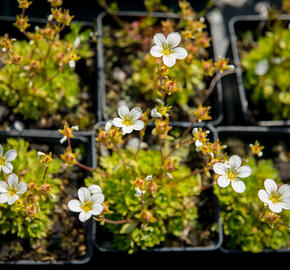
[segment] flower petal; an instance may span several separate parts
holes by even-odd
[[[113,121],[111,120],[110,120],[106,122],[105,127],[105,131],[108,132],[112,126],[113,125]]]
[[[286,198],[283,197],[281,204],[284,209],[289,210],[290,210],[290,197],[284,197]]]
[[[225,164],[223,163],[217,162],[219,163],[215,163],[213,166],[213,169],[215,173],[221,175],[225,175],[226,171],[227,168]]]
[[[17,187],[18,183],[18,177],[17,175],[13,173],[14,174],[10,174],[8,177],[8,183],[9,187]]]
[[[9,186],[8,185],[5,181],[0,181],[0,193],[4,193],[8,191]]]
[[[3,149],[1,143],[0,145],[0,156],[4,155],[3,154]]]
[[[102,194],[94,194],[92,197],[92,201],[95,203],[93,204],[97,203],[98,204],[102,204],[104,201],[104,195]]]
[[[232,187],[236,192],[240,193],[244,192],[246,188],[244,182],[240,180],[234,180],[232,181],[231,182]]]
[[[140,118],[142,114],[142,110],[138,107],[134,107],[130,112],[129,114],[129,118],[130,116],[133,120],[134,121]]]
[[[153,46],[150,51],[150,52],[153,57],[161,57],[163,56],[162,49],[161,47],[154,45],[156,46]]]
[[[154,42],[157,46],[162,47],[162,45],[166,43],[166,39],[164,35],[161,33],[156,33],[153,38]]]
[[[174,32],[170,33],[167,37],[167,42],[168,46],[170,44],[172,47],[173,48],[177,47],[181,41],[181,35],[177,32]]]
[[[19,196],[15,194],[13,196],[9,196],[7,203],[8,201],[8,205],[12,205],[13,203],[19,199]]]
[[[100,204],[96,203],[94,203],[92,207],[92,208],[93,209],[88,212],[93,215],[98,215],[102,213],[104,209],[104,206]]]
[[[133,129],[133,128],[132,124],[131,126],[122,125],[122,130],[124,133],[124,134],[128,133],[132,133]]]
[[[181,47],[178,47],[173,49],[174,53],[173,51],[174,56],[178,59],[184,59],[186,58],[188,54],[186,49]]]
[[[113,122],[113,125],[119,128],[122,127],[122,119],[120,118],[114,118],[112,124]]]
[[[286,197],[290,197],[290,185],[288,184],[285,184],[281,185],[278,191],[279,193]]]
[[[118,113],[121,119],[122,119],[129,114],[129,109],[128,107],[123,105],[124,106],[120,106],[118,109]]]
[[[14,150],[11,150],[7,151],[4,155],[4,156],[6,159],[6,161],[10,162],[14,160],[17,156],[17,152]]]
[[[264,181],[264,185],[266,190],[268,194],[271,194],[271,192],[277,192],[277,186],[276,182],[272,179],[267,179]]]
[[[169,56],[163,55],[162,59],[164,64],[168,67],[170,67],[174,66],[176,62],[176,57],[172,54],[167,55]]]
[[[65,136],[60,139],[60,143],[63,144],[67,139],[67,137]]]
[[[232,156],[229,160],[229,165],[231,169],[232,170],[236,170],[241,166],[242,162],[241,158],[237,155]]]
[[[9,162],[5,162],[5,164],[6,165],[2,166],[2,169],[5,174],[9,174],[13,171],[13,167],[11,163]]]
[[[217,181],[217,184],[221,187],[225,188],[226,187],[230,184],[230,179],[228,179],[228,177],[224,175],[223,175],[219,177]]]
[[[138,120],[134,122],[133,129],[138,131],[143,129],[145,125],[143,121],[142,120]]]
[[[258,196],[261,201],[267,204],[269,203],[269,194],[264,190],[259,190],[258,192]]]
[[[102,190],[100,186],[96,185],[92,185],[88,187],[88,190],[93,194],[102,194]]]
[[[91,217],[91,214],[88,212],[81,211],[79,215],[79,219],[81,222],[85,222],[87,220]]]
[[[76,212],[80,212],[81,210],[80,206],[81,204],[79,200],[73,199],[74,200],[70,200],[68,203],[68,207],[71,211]]]
[[[282,204],[280,203],[276,203],[274,204],[271,200],[269,203],[269,209],[274,212],[276,213],[280,213],[282,210]]]
[[[89,192],[88,188],[84,187],[82,187],[78,189],[78,195],[79,199],[81,202],[90,201],[91,197],[90,190]]]
[[[27,188],[27,184],[25,182],[21,182],[17,185],[18,189],[17,194],[22,194],[26,192]]]
[[[6,203],[7,202],[9,198],[9,194],[7,193],[2,193],[4,194],[0,194],[0,203]]]
[[[252,169],[248,166],[243,166],[239,168],[237,172],[238,174],[237,176],[241,178],[245,178],[251,175],[252,171]]]

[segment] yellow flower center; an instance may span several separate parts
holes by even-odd
[[[92,210],[93,202],[86,201],[82,203],[81,208],[84,212],[88,212],[88,211]]]
[[[3,166],[5,165],[6,159],[5,157],[0,157],[0,165]]]
[[[130,126],[134,124],[133,121],[133,119],[131,117],[127,116],[126,115],[123,119],[122,124],[127,125],[125,126]]]
[[[163,46],[162,49],[162,53],[167,56],[173,53],[173,49],[169,46]]]
[[[272,191],[270,195],[269,200],[270,200],[274,203],[278,203],[282,201],[282,197],[281,194],[280,194],[276,192]]]
[[[10,187],[8,191],[10,196],[12,196],[16,194],[18,190],[14,187]]]
[[[236,173],[230,170],[228,170],[227,173],[227,177],[231,180],[235,180],[237,175]]]

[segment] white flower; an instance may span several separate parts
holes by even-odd
[[[196,140],[195,143],[196,148],[199,148],[203,146],[203,143],[198,140]]]
[[[113,125],[119,128],[122,128],[123,134],[130,133],[134,130],[142,130],[144,127],[144,122],[140,120],[138,120],[141,116],[142,115],[142,111],[139,107],[134,107],[129,113],[129,110],[127,106],[120,106],[118,109],[118,113],[120,117],[121,118],[114,118],[113,121]]]
[[[74,60],[70,60],[69,63],[68,63],[70,68],[74,68],[75,66],[75,61]]]
[[[265,205],[269,206],[270,210],[276,213],[279,213],[284,209],[290,210],[290,185],[285,184],[281,185],[279,190],[275,181],[271,179],[267,179],[264,181],[264,185],[266,190],[259,190],[258,195],[261,201],[265,203]]]
[[[158,112],[156,108],[153,108],[151,111],[151,117],[156,118],[162,118],[162,115]]]
[[[85,187],[82,187],[78,189],[78,196],[79,200],[74,199],[69,201],[68,203],[68,207],[71,211],[76,212],[80,212],[79,217],[79,221],[83,222],[87,220],[93,215],[97,215],[101,214],[104,208],[102,204],[104,200],[104,195],[101,193],[94,193],[92,194],[89,189]]]
[[[75,48],[79,47],[81,41],[79,37],[76,37],[75,41],[74,39],[74,47],[77,47]]]
[[[148,175],[145,179],[145,182],[151,181],[153,178],[153,176],[152,175]]]
[[[108,120],[105,125],[105,131],[108,132],[111,128],[113,124],[112,120]]]
[[[12,205],[13,203],[19,199],[19,195],[25,193],[27,189],[27,184],[24,182],[22,182],[18,183],[18,179],[17,175],[14,174],[10,174],[8,177],[8,183],[7,183],[4,181],[0,181],[0,203],[8,203],[8,205]]]
[[[241,158],[237,155],[233,155],[229,160],[224,163],[218,163],[214,164],[213,168],[214,172],[220,175],[217,182],[220,187],[226,187],[231,183],[232,188],[236,191],[236,192],[241,193],[245,191],[245,183],[238,178],[245,178],[251,175],[252,171],[250,167],[248,166],[241,166],[242,162]]]
[[[138,197],[139,197],[145,194],[146,192],[144,189],[143,192],[140,188],[136,187],[135,188],[136,194],[134,194]]]
[[[256,75],[261,76],[265,75],[268,71],[270,64],[269,66],[269,62],[268,59],[264,59],[260,60],[260,61],[256,63],[255,67],[255,71]]]
[[[100,186],[96,185],[92,185],[88,187],[88,189],[92,195],[97,194],[102,194],[102,190]]]
[[[163,62],[166,66],[171,67],[176,63],[176,59],[183,59],[187,57],[187,50],[181,47],[177,47],[179,44],[181,40],[181,36],[180,34],[176,32],[171,32],[165,39],[165,36],[161,33],[159,33],[155,34],[153,39],[155,44],[151,49],[150,52],[152,56],[157,57],[162,57]]]
[[[50,14],[47,19],[49,22],[53,20],[53,16],[54,15]]]
[[[10,150],[5,153],[3,157],[3,149],[1,145],[0,146],[0,172],[2,169],[4,173],[7,174],[11,173],[13,169],[13,167],[11,163],[17,156],[17,152],[14,150]]]

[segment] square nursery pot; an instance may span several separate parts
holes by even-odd
[[[78,219],[77,215],[75,215],[75,219],[73,227],[75,229],[81,230],[82,235],[77,236],[83,238],[79,244],[86,247],[83,255],[78,254],[78,257],[72,258],[67,257],[69,253],[73,248],[70,242],[66,243],[67,250],[60,247],[61,241],[61,237],[59,233],[63,227],[61,223],[55,225],[56,227],[48,238],[48,239],[53,240],[52,246],[48,247],[47,251],[51,252],[55,252],[55,254],[58,259],[51,260],[47,259],[46,260],[21,259],[19,254],[17,259],[11,260],[0,258],[0,265],[9,265],[17,267],[23,267],[31,265],[40,266],[49,265],[58,266],[80,264],[84,264],[89,262],[93,255],[93,235],[94,225],[92,219],[82,224]],[[64,153],[66,145],[65,146],[61,145],[59,141],[62,136],[57,131],[43,130],[24,130],[20,132],[15,130],[8,132],[4,131],[0,131],[0,144],[5,143],[8,138],[23,139],[31,144],[30,145],[29,149],[43,150],[41,147],[45,146],[48,150],[58,154]],[[92,166],[92,154],[93,137],[91,132],[75,132],[75,137],[71,139],[72,147],[82,147],[87,154],[84,156],[83,165]],[[68,185],[68,187],[75,194],[71,194],[75,197],[77,193],[77,188],[83,185],[83,179],[77,179],[71,179],[69,180],[78,180]],[[0,235],[0,248],[4,247],[5,239],[5,235]],[[62,203],[67,204],[68,200],[62,201]],[[87,174],[84,173],[83,177],[86,177]],[[52,215],[53,213],[55,210],[52,210]],[[69,232],[66,236],[70,234],[70,230]],[[69,252],[68,253],[64,255],[65,252]],[[25,244],[22,246],[26,247]]]
[[[255,140],[258,140],[261,145],[266,147],[262,150],[264,155],[260,158],[270,159],[273,160],[274,167],[278,172],[283,183],[290,183],[290,163],[280,159],[276,151],[286,150],[289,154],[290,148],[290,128],[274,127],[248,126],[221,126],[217,128],[218,137],[223,144],[229,142],[228,148],[234,152],[231,154],[240,154],[248,150],[250,144],[254,144]],[[250,254],[250,252],[245,252],[240,249],[232,249],[227,246],[230,237],[224,234],[223,238],[223,242],[220,248],[221,252],[232,254]],[[290,253],[290,248],[282,248],[276,250],[268,248],[264,248],[260,253],[274,254],[279,253]],[[288,247],[290,246],[290,241],[289,239]],[[277,148],[279,144],[280,150]],[[263,185],[260,189],[264,189]],[[285,209],[282,211],[290,211]]]
[[[95,64],[96,60],[96,55],[95,55],[86,59],[82,57],[76,64],[75,70],[79,78],[80,91],[79,95],[80,99],[80,104],[87,104],[88,110],[90,114],[89,119],[93,119],[91,122],[90,127],[85,130],[89,130],[93,127],[94,119],[97,109],[97,84]],[[0,129],[5,130],[15,129],[19,131],[26,129],[51,129],[62,128],[62,120],[57,119],[57,123],[48,120],[43,125],[40,120],[28,119],[26,120],[22,115],[12,113],[13,109],[1,103],[1,97],[0,100]],[[25,35],[18,30],[13,24],[16,21],[16,17],[4,16],[0,16],[0,36],[4,36],[7,32],[10,38],[15,38],[18,40],[26,40]],[[28,31],[33,31],[34,28],[40,26],[40,27],[44,26],[48,23],[47,19],[33,18],[29,18],[29,24],[32,25],[27,28]],[[81,31],[91,29],[94,34],[96,25],[92,22],[86,21],[74,21],[73,19],[72,23],[80,23],[82,26]],[[75,108],[68,109],[70,108],[61,107],[59,113],[63,116],[72,112],[74,112]],[[67,34],[70,33],[69,27],[66,27],[61,33],[61,39]],[[95,43],[89,41],[90,50],[95,54]]]
[[[108,112],[108,106],[112,107],[112,104],[108,104],[107,91],[108,87],[106,83],[106,76],[107,64],[105,60],[106,49],[102,39],[103,37],[104,30],[103,30],[106,25],[109,25],[113,27],[120,28],[111,16],[105,12],[101,12],[98,16],[96,21],[97,25],[98,40],[97,49],[97,58],[98,80],[97,84],[98,86],[98,111],[97,115],[99,121],[109,120],[110,116]],[[212,120],[209,122],[215,126],[220,124],[224,118],[223,105],[223,93],[221,83],[222,82],[218,81],[215,86],[214,90],[207,100],[206,104],[211,106],[211,110]],[[120,19],[129,22],[133,22],[148,16],[148,12],[136,11],[120,11],[116,14]],[[160,20],[165,19],[170,19],[177,20],[179,17],[179,15],[172,13],[157,12],[153,12],[149,15]],[[212,43],[208,50],[210,58],[213,58],[216,62],[218,59],[218,55],[216,55]],[[212,30],[209,22],[206,18],[206,23],[209,35],[209,37],[212,37]],[[178,122],[188,121],[188,119],[177,119]],[[126,73],[128,68],[125,67],[123,71]],[[112,67],[112,70],[109,71],[112,72],[115,67]]]
[[[131,255],[144,255],[144,256],[152,254],[151,255],[159,253],[167,254],[176,253],[203,252],[218,251],[223,241],[223,237],[222,224],[220,216],[220,210],[218,205],[216,196],[213,194],[213,190],[211,188],[206,191],[206,199],[202,201],[199,210],[202,211],[209,208],[213,210],[212,211],[210,218],[207,214],[207,217],[201,217],[200,222],[205,222],[204,227],[210,226],[212,224],[216,223],[217,229],[212,236],[211,242],[209,245],[183,246],[179,246],[177,247],[160,245],[150,249],[144,250],[139,249]],[[108,254],[106,255],[115,254],[124,255],[128,252],[114,248],[112,244],[111,233],[106,231],[103,226],[95,222],[94,224],[95,228],[93,231],[93,244],[96,250],[101,254]],[[198,123],[193,127],[201,127],[206,129],[210,131],[210,135],[209,137],[211,141],[215,141],[217,138],[217,133],[215,128],[210,124]],[[191,123],[185,122],[171,122],[168,124],[174,128],[172,130],[176,129],[183,130],[189,127]],[[93,154],[93,165],[95,169],[97,166],[97,162],[96,158],[98,150],[97,149],[97,144],[94,148],[95,152]],[[95,125],[94,129],[95,133],[100,127],[104,128],[105,122],[99,122]],[[150,123],[147,128],[151,131],[153,127]],[[149,133],[145,133],[145,136]]]
[[[268,18],[261,15],[242,15],[240,16],[234,16],[229,22],[229,31],[231,47],[228,52],[229,56],[233,58],[236,69],[236,76],[231,76],[231,79],[227,81],[227,85],[225,91],[228,98],[226,104],[229,109],[228,114],[234,114],[241,118],[241,122],[249,125],[264,126],[290,126],[290,119],[273,120],[273,118],[268,112],[268,116],[265,108],[258,108],[251,100],[249,90],[245,88],[244,81],[246,71],[242,69],[241,60],[241,47],[240,42],[242,34],[249,30],[252,31],[254,40],[257,41],[259,37],[263,36],[267,30],[267,26]],[[288,26],[290,19],[289,13],[288,15],[282,15],[278,16],[277,20],[285,22]],[[241,107],[241,112],[236,110],[237,106]],[[233,119],[231,124],[235,125],[235,119]]]

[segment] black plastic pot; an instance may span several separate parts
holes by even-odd
[[[286,149],[290,150],[290,128],[274,127],[248,126],[221,126],[217,128],[218,137],[223,144],[227,138],[232,138],[237,139],[241,139],[247,147],[251,143],[253,144],[257,139],[261,145],[265,146],[265,149],[263,149],[263,157],[270,158],[273,152],[272,147],[280,141],[284,142]],[[251,253],[249,252],[244,252],[240,250],[236,249],[230,249],[226,246],[227,236],[223,235],[224,242],[221,246],[220,250],[225,253]],[[290,249],[283,249],[275,250],[269,249],[265,249],[260,253],[290,253]],[[280,175],[282,180],[290,182],[289,173],[285,175]],[[279,170],[278,166],[275,168]],[[288,211],[287,209],[283,211]],[[278,165],[281,166],[282,164]]]
[[[31,265],[41,266],[48,265],[64,265],[83,264],[88,263],[91,259],[93,255],[93,238],[95,228],[92,220],[91,219],[84,224],[85,228],[86,238],[86,254],[83,258],[74,260],[45,261],[22,260],[14,261],[0,261],[0,265],[9,265],[17,267]],[[60,145],[59,139],[60,140],[62,136],[58,131],[40,130],[24,130],[20,132],[14,130],[9,132],[4,131],[0,131],[0,143],[5,142],[8,138],[23,139],[31,143],[38,144],[47,144],[52,150],[58,148]],[[84,163],[88,166],[92,166],[92,156],[91,154],[93,150],[92,146],[94,139],[91,132],[75,132],[75,137],[71,139],[72,146],[83,145],[87,154],[85,157]],[[80,181],[84,181],[81,178]]]
[[[93,114],[96,115],[97,107],[97,83],[96,72],[95,67],[89,70],[86,63],[86,59],[80,59],[76,64],[75,70],[81,79],[81,83],[90,88],[88,92],[92,101],[92,106]],[[4,16],[0,16],[0,36],[4,36],[7,32],[10,38],[15,38],[19,40],[25,40],[27,39],[24,34],[19,31],[19,29],[12,24],[16,22],[16,17]],[[31,26],[26,30],[33,31],[34,27],[39,26],[43,26],[49,22],[45,19],[35,18],[29,18],[29,23]],[[92,32],[95,32],[95,25],[93,22],[83,21],[75,21],[71,21],[77,23],[82,23],[82,30],[92,29]],[[35,120],[26,120],[21,119],[24,125],[24,129],[28,129],[30,124],[33,127]],[[61,32],[61,37],[69,33],[69,26]],[[3,114],[0,109],[0,122],[4,122],[3,121],[7,115]],[[96,54],[88,60],[93,61],[92,66],[93,67],[95,66],[94,62],[96,62]],[[95,45],[93,42],[89,45],[91,46],[91,50],[95,51]],[[19,120],[18,118],[14,120]],[[1,102],[1,96],[0,99]]]
[[[139,250],[134,253],[140,254],[163,253],[171,253],[169,252],[179,253],[198,252],[215,251],[219,249],[222,244],[223,240],[222,222],[220,216],[220,210],[218,205],[217,198],[212,194],[212,190],[208,190],[213,196],[214,203],[215,207],[214,212],[214,220],[218,225],[218,231],[215,236],[214,242],[212,245],[208,246],[181,247],[168,247],[154,248],[143,251]],[[94,246],[99,252],[108,254],[112,253],[117,254],[126,254],[126,251],[121,251],[117,249],[113,249],[112,247],[107,247],[106,244],[99,243],[97,237],[96,239],[98,229],[99,229],[101,225],[95,224],[95,228],[93,236],[94,241],[93,242]],[[210,131],[210,140],[214,142],[217,138],[217,133],[215,128],[210,124],[198,123],[193,127],[201,127],[206,129]],[[172,122],[168,124],[174,128],[178,128],[184,130],[189,127],[191,123],[187,122]],[[97,156],[96,147],[94,147],[93,164],[94,168],[97,168],[96,154]],[[100,127],[104,127],[105,122],[100,122],[95,125],[94,129],[95,133]],[[149,125],[149,129],[153,127],[153,125]]]
[[[97,22],[98,43],[97,48],[97,58],[98,80],[98,111],[97,115],[99,121],[103,121],[108,120],[108,116],[106,114],[105,109],[107,105],[106,98],[105,71],[106,64],[104,60],[104,48],[102,39],[103,35],[103,26],[107,24],[113,24],[113,18],[105,12],[103,12],[98,15],[96,22]],[[212,119],[210,123],[215,126],[220,124],[224,118],[223,105],[223,93],[221,83],[219,80],[216,85],[215,89],[208,99],[211,106],[211,111]],[[148,16],[148,13],[144,12],[136,11],[120,11],[116,15],[121,18],[128,21],[133,21],[139,18]],[[150,16],[161,19],[165,19],[169,18],[173,19],[177,19],[180,17],[178,15],[173,13],[153,12]],[[214,60],[218,60],[218,55],[215,55],[215,51],[212,45],[209,49],[210,54]],[[209,36],[212,36],[211,31],[210,24],[208,24]]]
[[[231,46],[231,50],[229,53],[233,58],[236,69],[236,78],[232,76],[231,80],[226,87],[228,92],[233,92],[228,94],[228,99],[227,103],[239,104],[241,108],[241,114],[242,118],[241,121],[248,125],[265,126],[290,126],[290,119],[282,120],[262,119],[256,120],[252,112],[254,107],[249,100],[250,98],[244,86],[243,81],[243,76],[244,72],[241,66],[241,60],[237,44],[239,38],[238,35],[239,32],[250,30],[255,30],[259,29],[259,32],[265,33],[266,27],[268,18],[260,15],[242,15],[233,17],[229,22],[229,30]],[[290,15],[281,16],[277,19],[290,22]],[[239,117],[239,112],[234,112],[236,106],[229,104],[228,106],[233,113]],[[236,99],[239,98],[239,101]]]

